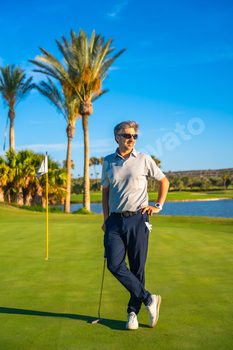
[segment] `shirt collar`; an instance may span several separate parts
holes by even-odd
[[[134,148],[130,154],[130,158],[132,155],[136,158],[138,154],[138,153]],[[119,158],[123,158],[118,152],[118,148],[117,148],[114,154],[114,158],[121,157]]]

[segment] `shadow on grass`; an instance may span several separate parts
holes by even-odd
[[[6,314],[27,315],[32,316],[53,317],[60,317],[74,319],[78,320],[85,321],[91,325],[92,321],[96,320],[98,317],[95,318],[90,316],[74,314],[62,313],[45,312],[41,311],[31,310],[12,308],[0,307],[0,314]],[[110,328],[114,330],[125,330],[125,328],[126,322],[124,321],[115,320],[103,318],[102,319],[101,323],[97,323]],[[140,327],[150,328],[148,326],[140,324]]]

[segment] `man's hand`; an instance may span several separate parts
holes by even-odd
[[[160,212],[162,210],[153,206],[148,206],[150,205],[143,207],[142,215],[143,214],[146,212],[150,215],[156,214]]]
[[[104,234],[106,229],[105,221],[102,226],[102,230],[104,231]]]

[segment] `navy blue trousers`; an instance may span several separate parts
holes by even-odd
[[[131,217],[123,218],[110,215],[106,222],[106,229],[104,237],[104,243],[107,260],[107,266],[109,270],[122,284],[130,293],[130,299],[128,305],[127,313],[134,312],[138,315],[142,302],[147,306],[152,302],[151,294],[145,290],[145,265],[147,256],[148,246],[149,231],[144,222],[149,222],[147,213],[139,214]],[[129,265],[128,269],[125,259],[128,254]]]

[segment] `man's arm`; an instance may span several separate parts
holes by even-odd
[[[164,203],[166,198],[170,183],[169,182],[167,178],[165,176],[161,181],[157,182],[159,183],[159,187],[158,194],[157,203],[161,204],[162,207]]]
[[[158,195],[157,202],[157,203],[161,204],[162,207],[164,203],[166,198],[170,183],[166,177],[165,176],[162,180],[158,181],[159,185]],[[151,215],[155,213],[157,213],[162,209],[157,208],[153,206],[149,206],[149,205],[143,208],[143,210],[142,214],[143,214],[147,211],[148,214]]]
[[[109,186],[107,187],[103,186],[102,191],[102,203],[104,218],[104,222],[102,226],[102,229],[105,233],[106,225],[105,227],[105,222],[109,216]]]

